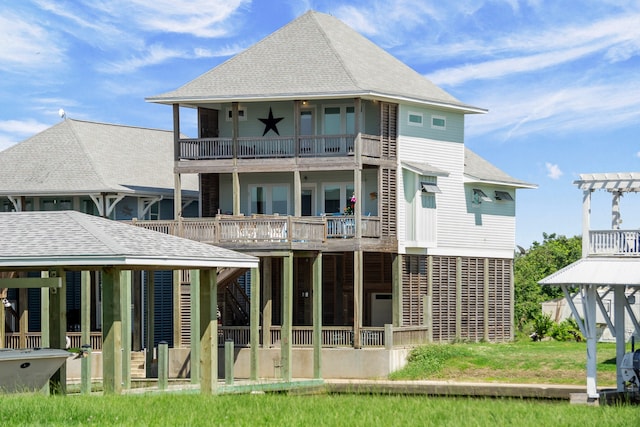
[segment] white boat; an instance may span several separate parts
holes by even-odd
[[[43,348],[44,349],[0,349],[0,393],[32,392],[42,389],[51,377],[66,361],[66,359],[74,354],[64,350]]]

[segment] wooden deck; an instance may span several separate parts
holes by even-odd
[[[132,220],[133,225],[160,232],[232,249],[285,249],[314,250],[346,248],[353,245],[356,235],[356,219],[352,216],[325,216],[315,217],[309,216],[301,217],[270,215],[238,216],[221,215],[211,218],[183,218],[176,220],[150,220],[146,221]],[[394,248],[381,240],[381,226],[379,217],[367,216],[361,219],[362,240],[369,241],[369,246],[378,248],[382,251]],[[367,246],[365,242],[358,242]]]
[[[229,137],[215,138],[192,138],[179,140],[179,160],[186,160],[257,159],[307,157],[311,158],[324,157],[336,157],[353,156],[358,147],[363,156],[375,158],[382,158],[381,143],[381,137],[370,135],[348,135],[333,135],[289,137],[262,137],[258,138],[242,137],[235,139]]]

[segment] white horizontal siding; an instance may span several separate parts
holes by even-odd
[[[448,172],[450,176],[438,178],[438,186],[443,192],[436,195],[437,215],[437,246],[429,248],[429,253],[448,255],[459,254],[508,257],[512,257],[515,244],[515,202],[486,202],[476,207],[471,203],[473,188],[480,188],[493,199],[495,189],[504,190],[506,188],[481,186],[463,183],[464,151],[464,144],[414,138],[402,137],[399,143],[399,155],[400,161],[424,162]],[[405,226],[407,200],[404,196],[404,188],[399,188],[398,218],[400,246],[401,250],[415,251],[416,242],[413,234],[409,235]]]

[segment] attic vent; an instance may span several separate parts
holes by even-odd
[[[473,192],[473,202],[478,204],[484,202],[492,202],[492,199],[487,196],[481,189],[475,189],[474,187]]]
[[[513,199],[511,195],[508,192],[504,191],[495,191],[495,196],[496,200],[513,201]]]
[[[420,188],[423,193],[441,193],[441,191],[438,186],[434,183],[422,182],[420,182]]]

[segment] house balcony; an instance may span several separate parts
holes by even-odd
[[[179,160],[207,160],[242,159],[296,158],[342,157],[353,156],[359,148],[362,155],[367,157],[376,158],[382,158],[382,136],[362,135],[333,135],[289,137],[242,137],[235,139],[228,137],[179,139]]]
[[[589,256],[613,256],[636,257],[640,256],[640,230],[591,230],[589,233]]]
[[[229,215],[219,215],[212,218],[181,218],[177,220],[150,220],[146,221],[134,220],[131,224],[148,229],[226,248],[241,250],[281,249],[304,250],[324,250],[328,249],[347,250],[356,244],[365,247],[369,245],[373,248],[384,247],[381,243],[381,226],[379,217],[370,216],[362,217],[360,222],[361,238],[357,240],[357,224],[354,216],[346,215],[324,216],[306,216],[302,217],[271,215],[233,216]]]

